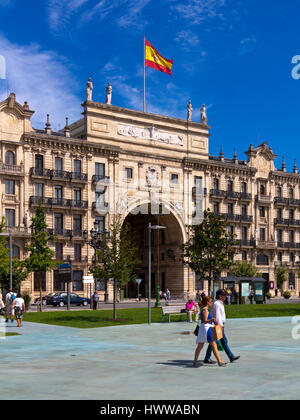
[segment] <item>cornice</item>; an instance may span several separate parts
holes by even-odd
[[[257,169],[255,168],[242,165],[235,164],[231,164],[227,162],[220,162],[209,160],[201,160],[190,158],[186,158],[185,161],[185,165],[189,164],[193,164],[193,169],[220,170],[218,171],[225,172],[230,172],[238,174],[247,174],[253,176],[254,176],[257,171]]]
[[[278,171],[271,171],[270,174],[270,178],[271,176],[274,180],[278,179],[283,180],[292,180],[298,183],[300,183],[300,174],[292,173],[285,172],[277,170]]]

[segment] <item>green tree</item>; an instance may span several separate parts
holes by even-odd
[[[286,267],[282,266],[278,267],[275,273],[276,280],[277,282],[277,286],[279,286],[282,295],[283,291],[283,286],[286,281],[288,281],[288,271]]]
[[[42,273],[45,272],[50,271],[57,266],[57,261],[53,260],[55,253],[48,246],[48,242],[54,239],[54,237],[48,233],[47,226],[45,219],[45,213],[43,208],[39,205],[36,211],[36,215],[32,219],[31,232],[31,244],[25,249],[30,253],[28,258],[25,261],[27,269],[31,272],[37,273],[39,278],[40,298],[40,311],[42,311]]]
[[[231,272],[233,276],[238,277],[258,277],[261,275],[260,274],[257,268],[252,264],[245,261],[240,262],[239,260],[231,269]]]
[[[107,281],[111,279],[113,282],[113,319],[117,321],[117,297],[118,289],[130,282],[135,280],[137,266],[141,263],[137,257],[138,248],[132,231],[129,224],[122,224],[121,218],[119,215],[115,215],[109,229],[110,234],[109,239],[103,232],[102,239],[102,245],[100,250],[97,250],[97,260],[94,265],[90,267],[90,270],[96,279],[104,279]]]
[[[9,290],[10,286],[10,272],[9,255],[8,236],[0,236],[0,283],[1,289]],[[13,290],[19,290],[22,282],[26,279],[29,273],[26,266],[23,261],[21,261],[14,259],[12,262],[12,282]],[[0,233],[4,233],[5,222],[5,218],[2,218],[0,225]]]
[[[189,240],[182,246],[183,254],[183,263],[187,265],[204,279],[208,280],[209,294],[211,294],[212,286],[213,281],[219,278],[222,271],[231,267],[233,263],[233,259],[235,252],[232,246],[234,241],[234,237],[228,233],[227,229],[228,223],[208,210],[204,212],[204,219],[202,223],[197,225],[188,226]]]

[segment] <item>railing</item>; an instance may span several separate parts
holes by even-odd
[[[88,178],[88,175],[84,173],[78,172],[74,172],[58,170],[53,170],[42,168],[37,168],[34,167],[30,168],[30,175],[32,176],[36,176],[57,179],[61,179],[71,181],[71,180],[82,181],[87,182]]]
[[[278,204],[296,205],[300,205],[300,200],[298,199],[291,198],[279,197],[275,197],[274,202]]]
[[[47,230],[49,235],[54,236],[73,237],[77,237],[82,238],[83,236],[83,230],[78,230],[64,229],[58,228],[50,229],[48,228]]]
[[[210,195],[212,196],[221,197],[226,197],[226,191],[215,189],[211,189],[210,191]]]
[[[97,210],[97,204],[98,203],[99,206],[100,204],[103,209],[103,207],[107,208],[109,205],[109,203],[108,202],[93,202],[92,205],[92,209],[93,211]]]
[[[71,207],[84,209],[88,209],[88,201],[78,200],[67,199],[57,198],[51,198],[35,196],[30,196],[29,203],[31,205],[39,205],[39,204],[47,206],[55,207]]]
[[[293,249],[299,249],[300,247],[300,243],[288,242],[277,242],[277,246],[278,248]]]
[[[228,198],[239,199],[240,195],[240,193],[232,191],[226,191],[226,197]]]
[[[96,183],[100,181],[105,181],[105,183],[109,182],[110,178],[109,176],[101,175],[93,175],[92,179],[92,183]]]
[[[258,194],[256,197],[257,201],[265,202],[270,203],[272,201],[272,197],[270,195],[268,196],[269,195]]]
[[[289,225],[296,226],[300,226],[300,220],[291,219],[287,219],[275,218],[274,220],[274,224],[286,225],[289,226]]]
[[[248,194],[248,193],[241,192],[240,195],[240,199],[243,200],[252,200],[252,194]]]
[[[7,233],[11,231],[13,235],[18,233],[23,234],[29,234],[31,233],[31,229],[30,228],[15,226],[5,226],[4,228],[4,232]]]
[[[229,191],[213,189],[210,190],[210,195],[213,196],[218,197],[238,199],[251,201],[252,199],[252,194],[245,193],[241,192]]]
[[[220,214],[218,215],[226,220],[237,222],[247,222],[252,223],[253,221],[253,216],[242,215],[230,214]]]
[[[24,171],[24,166],[22,165],[12,165],[8,164],[0,163],[0,172],[3,173],[11,173],[23,175],[25,174]]]

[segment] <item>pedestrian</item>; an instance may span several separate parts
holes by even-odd
[[[231,294],[230,290],[226,290],[227,295],[226,298],[226,302],[229,306],[231,303]]]
[[[93,309],[93,310],[97,310],[98,306],[99,297],[98,292],[96,289],[95,291],[91,298]]]
[[[199,290],[198,290],[196,295],[196,299],[197,303],[201,298],[201,295]]]
[[[251,288],[249,298],[251,304],[253,304],[254,292],[253,288]]]
[[[224,290],[218,290],[216,293],[216,301],[214,302],[212,312],[217,324],[222,326],[223,330],[223,338],[220,340],[225,352],[229,359],[231,363],[239,359],[241,356],[234,356],[229,347],[227,338],[225,334],[225,329],[226,317],[224,305],[225,300],[227,295]],[[206,364],[216,364],[211,359],[212,352],[212,348],[210,346],[207,350],[204,362]]]
[[[4,306],[5,308],[3,301],[1,297],[0,298],[0,315],[2,315],[4,310]]]
[[[223,367],[227,365],[227,363],[222,361],[219,354],[216,341],[214,341],[212,334],[212,329],[213,325],[217,323],[216,319],[212,317],[210,309],[211,309],[213,303],[213,299],[208,296],[202,299],[201,319],[201,323],[199,327],[198,335],[196,341],[197,347],[195,351],[194,361],[193,366],[196,367],[204,365],[198,361],[201,350],[203,349],[204,343],[209,343],[209,348],[214,354],[217,360],[220,367]]]
[[[171,297],[169,289],[166,289],[166,296],[168,301],[170,301],[170,297]]]
[[[8,322],[8,318],[10,317],[12,323],[14,320],[14,310],[13,303],[16,297],[16,295],[17,294],[13,293],[12,289],[9,289],[9,293],[7,293],[5,300],[6,322]]]
[[[23,314],[25,311],[25,303],[20,293],[18,293],[13,303],[13,308],[14,308],[17,321],[18,325],[16,326],[21,327],[22,327],[22,324]]]
[[[193,314],[195,314],[195,322],[198,322],[199,317],[199,313],[198,306],[192,299],[193,298],[189,298],[187,303],[186,304],[186,311],[188,315],[188,319],[191,324],[192,322]]]

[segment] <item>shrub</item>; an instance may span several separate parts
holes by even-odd
[[[266,292],[266,297],[269,299],[273,298],[272,297],[272,295],[269,291],[267,294]]]
[[[291,293],[289,291],[285,291],[283,294],[283,296],[285,299],[289,299],[291,297]]]
[[[31,298],[31,296],[27,293],[29,292],[24,292],[22,295],[23,300],[24,298],[25,307],[26,311],[30,308]]]

